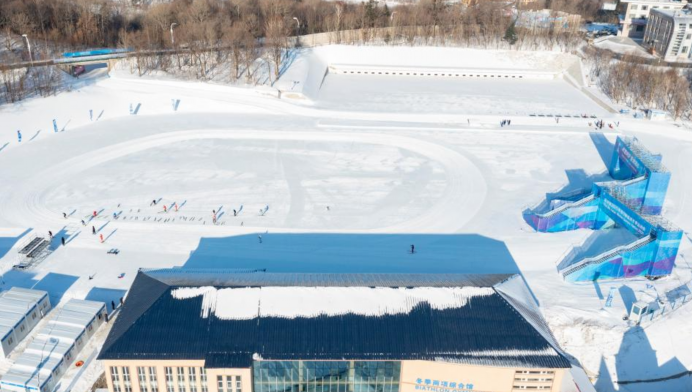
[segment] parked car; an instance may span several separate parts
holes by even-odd
[[[86,72],[86,70],[84,66],[82,65],[74,65],[72,69],[72,76],[77,77],[82,74]]]

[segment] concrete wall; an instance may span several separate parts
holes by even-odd
[[[544,72],[539,71],[517,70],[492,70],[452,68],[406,67],[363,65],[354,65],[332,64],[329,67],[329,73],[369,76],[381,75],[379,76],[400,76],[423,77],[472,78],[540,79],[553,79],[561,75],[557,72],[550,71]]]

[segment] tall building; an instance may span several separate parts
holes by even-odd
[[[575,390],[575,368],[557,344],[520,275],[354,274],[283,274],[174,269],[143,271],[138,274],[99,356],[103,363],[110,392],[452,392],[483,391],[506,392],[524,390],[558,391]]]
[[[689,61],[692,53],[692,10],[686,9],[673,11],[665,10],[655,10],[651,13],[644,37],[643,41],[643,45],[653,51],[653,53],[661,57],[666,61]]]
[[[682,10],[686,5],[688,0],[621,0],[618,6],[620,30],[618,35],[634,38],[643,38],[649,16],[652,10]]]

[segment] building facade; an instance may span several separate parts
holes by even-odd
[[[499,368],[430,361],[390,361],[352,360],[306,361],[302,360],[286,361],[254,360],[250,368],[206,368],[203,360],[142,361],[132,360],[104,360],[109,391],[118,392],[399,392],[440,391],[460,392],[475,391],[518,391],[522,390],[561,391],[565,369],[543,368]]]
[[[687,0],[621,0],[618,6],[619,19],[620,29],[618,35],[638,39],[643,38],[645,33],[646,28],[649,17],[652,10],[666,10],[673,11],[683,9],[687,4]]]
[[[651,14],[645,33],[643,41],[643,45],[666,61],[676,62],[690,61],[692,53],[692,11],[686,8],[678,11],[654,10]]]
[[[456,392],[482,391],[507,392],[527,390],[566,391],[565,384],[573,386],[572,365],[556,343],[520,275],[278,274],[251,272],[182,272],[178,270],[140,271],[98,357],[103,363],[110,392]]]

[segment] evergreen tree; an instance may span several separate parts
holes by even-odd
[[[515,44],[517,40],[517,35],[515,31],[515,22],[513,21],[507,28],[503,39],[511,45]]]

